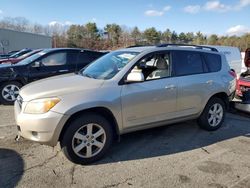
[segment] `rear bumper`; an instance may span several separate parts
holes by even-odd
[[[250,101],[249,103],[235,102],[234,107],[238,110],[243,111],[249,113],[250,113]]]

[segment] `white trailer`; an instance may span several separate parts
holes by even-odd
[[[21,32],[7,29],[0,29],[0,54],[9,52],[10,51],[20,50],[26,48],[36,49],[41,48],[51,48],[52,46],[52,38],[49,36],[42,35],[25,32]]]

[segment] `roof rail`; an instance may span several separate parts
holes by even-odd
[[[139,47],[143,47],[152,46],[154,45],[134,45],[126,47],[127,48]]]
[[[160,44],[156,46],[159,47],[164,47],[173,46],[188,47],[192,47],[198,49],[208,49],[212,51],[218,52],[219,51],[215,48],[207,46],[196,45],[186,44],[171,44],[165,43],[167,44]]]

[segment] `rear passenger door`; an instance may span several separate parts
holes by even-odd
[[[80,50],[69,50],[67,53],[67,65],[70,73],[71,72],[76,72],[77,70],[77,65],[79,57],[79,56],[81,52]]]
[[[178,116],[185,116],[197,114],[201,111],[204,100],[206,100],[208,94],[213,84],[213,79],[209,73],[202,54],[201,52],[189,51],[178,50],[172,52],[173,69],[178,85],[177,98],[177,108]]]
[[[74,71],[78,71],[86,66],[98,58],[103,55],[103,53],[91,51],[85,50],[81,50],[83,51],[75,52],[70,52],[69,57],[69,65],[70,69]]]

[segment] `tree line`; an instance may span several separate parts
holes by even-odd
[[[169,29],[162,31],[157,30],[155,27],[148,28],[142,31],[137,27],[131,28],[113,23],[114,24],[108,24],[103,28],[99,28],[95,22],[91,22],[81,25],[79,24],[65,25],[57,23],[45,26],[38,24],[32,24],[26,19],[21,17],[13,18],[8,17],[1,20],[0,23],[0,28],[4,28],[41,34],[52,36],[53,42],[53,47],[75,47],[99,50],[112,50],[124,47],[136,45],[152,45],[162,43],[180,43],[202,45],[222,45],[238,47],[242,51],[250,47],[250,33],[247,33],[241,36],[220,36],[213,34],[208,36],[199,31],[195,33],[193,32],[184,32],[178,33]]]

